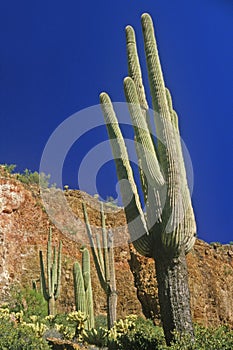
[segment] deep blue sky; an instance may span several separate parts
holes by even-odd
[[[193,199],[198,225],[198,236],[204,240],[227,242],[233,239],[232,133],[233,129],[232,87],[233,75],[232,63],[233,59],[232,35],[233,31],[233,8],[230,0],[193,0],[129,1],[125,0],[111,1],[49,1],[9,0],[0,2],[0,70],[1,134],[0,142],[1,156],[0,163],[17,163],[19,171],[25,169],[38,170],[42,152],[49,136],[61,122],[74,113],[99,102],[99,92],[108,91],[114,101],[124,101],[122,82],[127,73],[124,27],[130,23],[136,30],[145,78],[146,74],[140,20],[140,15],[144,12],[149,12],[152,16],[155,24],[160,55],[166,83],[172,93],[175,108],[179,115],[182,135],[191,155],[194,171],[194,188]],[[87,140],[80,146],[74,147],[67,159],[64,171],[64,182],[76,188],[76,174],[78,158],[85,155]],[[103,196],[114,193],[114,163],[102,170],[103,180],[98,180]],[[88,139],[92,142],[96,135],[91,134]],[[108,175],[112,180],[108,185],[106,179]]]

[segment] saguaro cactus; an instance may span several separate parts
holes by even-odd
[[[42,251],[39,252],[40,261],[41,277],[41,282],[43,295],[48,304],[48,315],[55,315],[55,302],[58,298],[60,294],[61,280],[61,265],[62,245],[62,241],[59,242],[58,257],[55,246],[53,249],[53,258],[52,255],[52,230],[50,227],[49,231],[47,247],[47,277],[46,279]]]
[[[101,245],[101,241],[98,233],[97,232],[94,238],[88,216],[87,209],[85,203],[83,203],[83,209],[86,226],[95,265],[101,286],[106,294],[107,300],[107,311],[108,327],[109,329],[113,326],[116,319],[117,295],[116,286],[115,272],[114,255],[113,238],[112,231],[106,229],[104,209],[103,208],[103,204],[101,201],[100,206],[102,229],[102,248]]]
[[[94,328],[94,319],[93,298],[91,281],[90,266],[90,260],[89,251],[85,247],[81,249],[82,253],[82,269],[78,262],[75,262],[73,268],[74,286],[75,298],[76,310],[81,311],[87,316],[87,320],[85,325],[88,330]]]
[[[141,183],[144,196],[145,209],[143,212],[123,136],[109,96],[105,93],[100,94],[100,100],[111,144],[118,177],[130,235],[136,250],[145,256],[155,258],[155,263],[158,286],[161,317],[167,344],[173,339],[173,330],[190,334],[193,338],[193,329],[191,317],[189,292],[186,261],[185,256],[190,250],[195,242],[196,226],[187,181],[180,140],[177,114],[173,109],[171,95],[165,85],[159,59],[152,20],[148,14],[142,14],[142,25],[148,73],[150,85],[156,130],[157,143],[152,135],[151,130],[148,105],[143,85],[134,31],[130,25],[126,27],[127,52],[129,77],[125,78],[124,83],[125,94],[135,134],[135,143],[138,160]],[[125,179],[129,181],[119,181]]]

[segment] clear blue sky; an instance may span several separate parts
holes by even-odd
[[[114,101],[124,101],[122,82],[127,73],[124,27],[128,24],[134,25],[138,39],[139,50],[142,58],[144,76],[146,76],[140,20],[142,12],[150,12],[155,24],[160,55],[166,83],[172,93],[175,108],[180,118],[181,133],[191,155],[194,171],[194,188],[193,199],[198,225],[198,236],[207,241],[233,242],[233,218],[232,154],[233,112],[232,104],[233,58],[233,7],[230,0],[189,0],[131,1],[127,0],[109,1],[53,1],[9,0],[0,2],[0,40],[1,46],[0,67],[1,133],[0,144],[1,156],[0,163],[17,163],[19,171],[25,169],[38,170],[42,152],[49,136],[61,122],[74,113],[99,102],[99,92],[108,91]],[[89,141],[86,140],[82,146],[74,146],[67,158],[64,171],[64,182],[76,187],[76,173],[78,159],[85,155],[85,143],[99,140],[93,135],[89,135]],[[113,162],[101,171],[103,178],[98,180],[102,196],[114,194],[114,166]],[[107,184],[110,171],[112,181]]]

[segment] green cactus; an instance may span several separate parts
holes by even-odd
[[[84,313],[87,317],[85,324],[85,328],[89,330],[94,328],[94,317],[93,300],[91,280],[90,269],[90,258],[88,249],[84,247],[81,249],[82,253],[82,269],[77,261],[74,263],[73,270],[74,286],[75,298],[76,310]]]
[[[41,250],[39,253],[40,260],[41,278],[41,283],[42,291],[44,298],[48,304],[48,315],[55,315],[55,303],[60,295],[61,281],[61,265],[62,245],[62,241],[59,242],[58,257],[55,246],[53,249],[53,258],[52,255],[52,230],[50,227],[49,231],[47,247],[47,279],[45,273],[45,269],[43,259],[43,254]]]
[[[107,229],[106,227],[104,210],[102,201],[100,203],[100,207],[102,230],[102,244],[98,233],[96,233],[94,238],[88,216],[87,209],[85,203],[82,204],[87,231],[90,242],[93,257],[96,269],[99,279],[101,286],[105,293],[107,298],[107,308],[108,330],[113,326],[116,319],[117,295],[116,287],[115,270],[114,257],[113,238],[112,231]]]
[[[152,19],[148,14],[142,14],[142,25],[146,58],[156,128],[157,144],[152,135],[149,114],[149,109],[144,90],[134,31],[131,26],[126,26],[126,33],[128,64],[129,77],[125,78],[124,83],[125,94],[135,134],[135,146],[138,159],[140,179],[144,196],[145,212],[142,208],[123,136],[109,96],[105,93],[100,94],[100,100],[111,144],[123,201],[130,236],[133,243],[138,252],[145,256],[155,258],[158,284],[161,317],[167,344],[170,344],[173,338],[173,331],[190,333],[193,338],[193,329],[190,308],[190,300],[185,256],[194,245],[196,233],[196,225],[187,180],[180,139],[177,114],[173,109],[171,95],[164,82],[157,49]],[[130,197],[130,203],[126,205]],[[129,181],[119,181],[125,179]]]
[[[80,311],[86,314],[86,302],[85,293],[84,282],[82,274],[82,270],[80,264],[77,262],[75,262],[73,266],[73,270],[74,286],[75,298],[76,310],[79,311]]]

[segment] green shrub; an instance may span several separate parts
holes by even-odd
[[[42,323],[45,323],[49,329],[44,333],[44,336],[50,336],[50,334],[57,334],[57,337],[63,339],[67,340],[71,340],[75,339],[79,341],[82,341],[82,335],[84,330],[86,317],[85,316],[81,311],[76,311],[66,314],[57,314],[56,316],[50,315],[45,317],[45,318]]]
[[[109,338],[109,343],[112,350],[149,350],[153,349],[154,350],[158,349],[159,344],[165,344],[161,327],[156,327],[151,320],[145,320],[141,318],[134,315],[130,315],[124,320],[119,320],[110,331]]]
[[[21,324],[17,324],[9,319],[2,318],[0,324],[0,349],[3,350],[47,350],[51,349],[45,340],[41,338],[37,338],[32,328]]]
[[[206,328],[202,326],[197,325],[195,328],[195,342],[191,341],[188,336],[184,336],[176,335],[175,338],[177,342],[170,347],[164,348],[171,350],[233,350],[233,330],[231,330],[226,326],[222,326],[218,328]]]
[[[1,167],[4,168],[5,173],[10,174],[12,174],[14,170],[16,167],[16,165],[14,164],[0,164]]]
[[[97,329],[101,327],[102,328],[106,328],[107,330],[107,316],[103,315],[99,315],[95,316],[95,328]]]
[[[68,314],[67,319],[67,320],[75,325],[75,337],[78,341],[82,341],[82,335],[85,328],[85,324],[87,319],[87,317],[84,313],[79,310],[80,311],[74,311]]]
[[[145,320],[136,316],[132,315],[123,320],[119,320],[109,332],[109,343],[111,350],[190,350],[233,350],[233,330],[226,326],[221,326],[217,328],[206,328],[199,325],[195,325],[195,341],[191,340],[188,335],[183,335],[175,334],[175,342],[169,347],[165,345],[165,341],[162,329],[161,327],[154,326],[153,322],[149,320]]]
[[[49,186],[49,183],[50,175],[46,175],[42,173],[40,175],[37,171],[33,172],[31,170],[27,169],[26,168],[22,174],[18,173],[17,175],[17,179],[23,183],[26,184],[39,184],[39,183],[45,188]]]
[[[106,347],[108,342],[108,330],[101,327],[100,327],[96,329],[86,330],[84,330],[82,336],[83,341],[91,345],[95,345],[101,348],[104,347]]]
[[[18,286],[13,286],[11,290],[10,296],[8,302],[8,306],[10,310],[10,312],[18,312],[23,311],[24,317],[23,315],[23,320],[27,322],[28,321],[30,321],[30,317],[36,315],[39,319],[43,319],[47,314],[47,304],[44,299],[41,293],[29,288],[30,287],[22,288]]]

